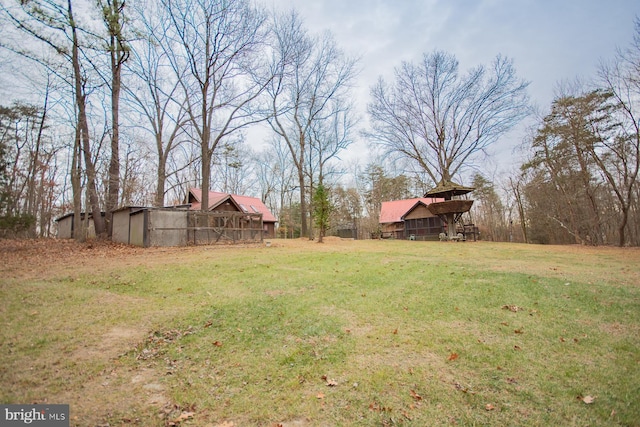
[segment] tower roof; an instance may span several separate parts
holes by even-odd
[[[466,187],[456,183],[452,181],[445,182],[441,181],[437,186],[425,193],[424,197],[440,197],[449,198],[453,196],[457,196],[466,194],[476,189],[472,187]]]

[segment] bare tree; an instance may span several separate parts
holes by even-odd
[[[350,230],[350,235],[340,235],[340,237],[349,237],[358,238],[360,233],[360,219],[362,218],[363,210],[362,198],[357,189],[353,187],[344,187],[341,185],[335,185],[331,190],[333,208],[331,213],[332,215],[331,223],[334,224],[337,231],[344,230]]]
[[[515,205],[518,212],[518,217],[523,239],[524,243],[529,243],[529,240],[527,226],[527,220],[525,210],[525,204],[523,192],[523,178],[522,174],[514,177],[509,177],[508,184],[508,189],[512,194]]]
[[[202,209],[208,210],[208,192],[213,154],[221,141],[243,128],[264,119],[254,108],[268,81],[268,76],[260,75],[260,63],[263,53],[259,48],[263,46],[266,34],[265,28],[266,14],[251,5],[248,0],[162,0],[162,5],[166,9],[170,24],[165,30],[169,41],[165,46],[168,57],[186,95],[186,110],[201,147],[202,189]]]
[[[352,133],[354,127],[351,104],[345,102],[341,99],[335,98],[326,112],[322,120],[317,120],[310,128],[308,141],[309,149],[305,174],[307,175],[311,197],[310,222],[312,226],[328,226],[325,222],[326,211],[321,207],[317,207],[313,204],[320,201],[323,206],[326,205],[324,197],[316,197],[318,190],[324,195],[330,193],[331,179],[337,179],[341,172],[334,161],[339,159],[340,154],[353,142]],[[319,219],[313,218],[318,214],[322,214],[323,218]],[[325,190],[317,189],[321,185]]]
[[[223,192],[233,194],[248,194],[253,193],[258,175],[254,172],[255,166],[253,160],[256,154],[243,142],[242,138],[237,139],[224,142],[214,154],[212,161],[213,169],[212,183],[217,188]]]
[[[161,23],[167,19],[154,1],[147,3],[139,3],[135,13],[138,31],[141,35],[139,40],[132,42],[131,59],[127,64],[128,83],[125,87],[126,96],[129,100],[128,106],[140,116],[146,124],[140,126],[152,136],[155,148],[156,160],[155,206],[164,206],[166,191],[167,179],[181,169],[190,166],[190,163],[173,162],[171,157],[175,149],[181,144],[187,117],[185,96],[180,85],[180,76],[176,76],[163,46],[167,42]],[[171,167],[172,162],[176,167]]]
[[[601,139],[603,146],[615,160],[608,165],[604,163],[606,159],[599,155],[602,147],[593,146],[592,154],[616,196],[621,210],[621,217],[618,228],[619,239],[618,244],[622,247],[626,242],[625,231],[627,227],[631,206],[639,201],[635,198],[634,190],[640,170],[640,17],[635,20],[635,32],[633,41],[628,49],[619,51],[615,60],[608,64],[604,63],[600,66],[599,77],[606,90],[610,92],[619,106],[617,117],[620,119],[624,132],[616,138],[610,139]]]
[[[44,235],[46,222],[40,215],[43,201],[46,197],[45,190],[49,167],[56,150],[50,142],[51,136],[47,130],[47,115],[49,114],[48,97],[49,86],[47,88],[43,107],[39,107],[18,103],[8,107],[0,106],[0,161],[4,174],[4,181],[0,183],[0,235],[8,235],[33,237]]]
[[[338,160],[341,153],[353,143],[353,130],[355,126],[352,114],[352,105],[341,99],[335,99],[331,103],[322,120],[318,120],[310,127],[309,149],[309,166],[311,183],[316,182],[322,184],[328,172],[328,166],[333,160]],[[314,169],[317,169],[317,174],[314,174]]]
[[[263,203],[270,207],[271,212],[277,212],[277,208],[279,207],[277,195],[278,187],[279,167],[275,153],[271,150],[266,149],[256,153],[253,164],[255,169],[257,184],[260,189],[260,197]]]
[[[495,241],[506,241],[509,235],[509,226],[506,222],[505,208],[497,192],[493,183],[477,172],[473,177],[472,185],[475,189],[473,194],[476,201],[473,206],[474,222],[479,228],[484,240]]]
[[[367,106],[373,129],[365,134],[384,147],[387,152],[411,159],[423,169],[435,183],[448,182],[470,161],[527,115],[528,99],[526,93],[527,83],[517,78],[512,61],[498,55],[490,68],[478,66],[463,75],[459,75],[458,62],[453,55],[439,51],[424,55],[420,63],[405,62],[395,70],[395,81],[390,85],[381,78],[371,90],[372,102]]]
[[[111,219],[112,211],[117,208],[120,188],[120,157],[119,153],[120,137],[120,99],[122,83],[122,69],[129,57],[130,49],[124,33],[125,17],[124,11],[125,5],[125,0],[97,0],[97,6],[101,11],[103,23],[106,31],[105,48],[109,55],[109,65],[110,75],[107,81],[110,90],[111,106],[111,116],[110,157],[109,162],[107,191],[105,208],[107,234],[112,235],[112,223]]]
[[[280,212],[286,207],[291,207],[296,194],[296,174],[293,165],[289,159],[289,149],[281,138],[274,136],[274,140],[271,145],[271,149],[265,149],[257,154],[255,163],[258,184],[261,189],[261,200],[280,218]]]
[[[122,171],[120,197],[119,204],[122,206],[146,206],[155,204],[155,194],[147,189],[153,188],[153,178],[154,174],[147,173],[148,166],[154,164],[148,157],[141,153],[140,147],[141,143],[139,141],[126,139],[123,146],[121,164]]]
[[[101,211],[100,202],[96,184],[96,169],[92,150],[87,109],[88,83],[87,70],[82,60],[84,54],[81,38],[87,32],[81,28],[74,12],[72,0],[33,0],[21,2],[11,9],[0,4],[0,11],[18,30],[38,43],[40,48],[44,46],[45,49],[26,49],[19,39],[15,45],[4,44],[4,46],[23,56],[38,62],[54,72],[73,88],[77,118],[76,133],[77,150],[73,153],[81,153],[85,164],[87,196],[92,213],[96,234],[101,236],[105,231],[105,226]],[[77,177],[72,180],[74,184],[74,208],[76,212],[75,221],[79,221],[81,209],[79,181]],[[73,175],[79,171],[79,164],[75,161]],[[62,59],[62,64],[56,62],[55,59]],[[76,227],[81,224],[76,222]]]
[[[328,124],[319,124],[339,117],[339,113],[345,104],[340,102],[345,97],[356,72],[356,61],[345,56],[328,32],[320,37],[312,37],[307,34],[299,17],[295,12],[277,17],[274,24],[275,43],[272,67],[275,77],[269,88],[272,104],[272,116],[269,121],[272,128],[286,143],[297,172],[300,198],[301,224],[301,232],[303,236],[309,236],[307,217],[308,213],[307,202],[312,186],[305,180],[310,174],[307,167],[312,146],[313,133],[315,129],[318,137],[328,129]],[[327,143],[323,135],[322,140],[315,139],[316,147],[322,149],[324,160],[328,159]]]

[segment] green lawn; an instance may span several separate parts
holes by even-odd
[[[4,357],[0,369],[1,403],[70,403],[73,425],[314,426],[364,425],[640,426],[640,250],[499,244],[477,242],[342,241],[331,239],[326,243],[274,240],[272,246],[133,250],[118,253],[107,247],[81,251],[83,263],[54,267],[56,259],[33,260],[41,269],[26,275],[7,265],[0,281],[1,348]]]

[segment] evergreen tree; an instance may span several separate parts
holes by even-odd
[[[319,238],[318,242],[322,244],[324,235],[325,235],[330,223],[330,216],[332,209],[332,205],[329,198],[329,192],[321,182],[316,188],[313,198],[313,208],[315,224],[319,231]]]

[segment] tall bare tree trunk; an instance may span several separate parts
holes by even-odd
[[[209,194],[210,180],[211,168],[210,164],[211,160],[209,153],[208,147],[203,145],[201,150],[202,162],[202,180],[201,211],[208,211],[209,203]]]
[[[300,201],[301,228],[301,237],[310,237],[309,228],[308,230],[307,213],[308,209],[306,201],[306,197],[304,172],[301,168],[298,171]]]
[[[112,68],[112,83],[111,97],[112,101],[111,110],[112,127],[111,144],[111,155],[109,164],[108,183],[106,206],[106,219],[107,235],[112,236],[112,212],[117,208],[120,185],[120,170],[119,147],[119,114],[120,82],[120,71]],[[112,52],[112,67],[114,66],[114,55]]]
[[[85,233],[83,231],[82,216],[82,199],[81,176],[81,134],[79,125],[76,123],[71,170],[71,179],[73,199],[74,214],[72,228],[72,237],[78,241],[84,241],[85,237]]]
[[[110,56],[111,78],[111,120],[112,124],[111,145],[111,155],[109,165],[106,207],[106,223],[108,236],[112,235],[112,211],[118,207],[118,197],[120,189],[119,129],[119,110],[121,87],[121,73],[123,65],[129,57],[123,34],[123,19],[124,1],[116,0],[106,0],[106,5],[102,5],[103,17],[109,38],[108,47]]]
[[[158,167],[156,177],[156,185],[155,206],[160,207],[164,207],[164,198],[166,178],[166,155],[163,150],[163,146],[160,135],[156,135],[157,140],[158,154]]]
[[[37,215],[38,197],[36,197],[36,180],[38,172],[38,166],[40,162],[39,158],[42,139],[47,114],[49,91],[49,85],[47,85],[42,113],[40,119],[36,141],[33,151],[33,156],[30,167],[29,178],[27,193],[28,200],[27,205],[27,213],[35,218]],[[36,234],[36,225],[35,220],[31,227],[30,234],[35,237]],[[43,197],[41,193],[39,197]]]
[[[529,243],[528,238],[525,212],[522,194],[520,187],[520,182],[514,182],[510,177],[510,184],[514,194],[517,206],[520,222],[521,229],[523,234],[524,243]]]
[[[86,97],[80,65],[79,58],[79,43],[77,35],[77,29],[73,14],[72,1],[67,0],[68,12],[72,35],[72,64],[74,77],[75,95],[77,107],[81,144],[85,163],[87,178],[87,191],[89,199],[88,202],[92,213],[96,236],[102,236],[105,232],[105,226],[100,207],[96,184],[96,172],[91,153],[91,148],[86,109]]]
[[[208,211],[209,203],[209,195],[211,168],[211,154],[215,146],[210,150],[209,146],[211,137],[209,123],[210,123],[208,101],[209,83],[208,81],[204,83],[202,90],[201,118],[202,122],[201,132],[202,130],[201,141],[202,181],[201,208],[203,212]]]

